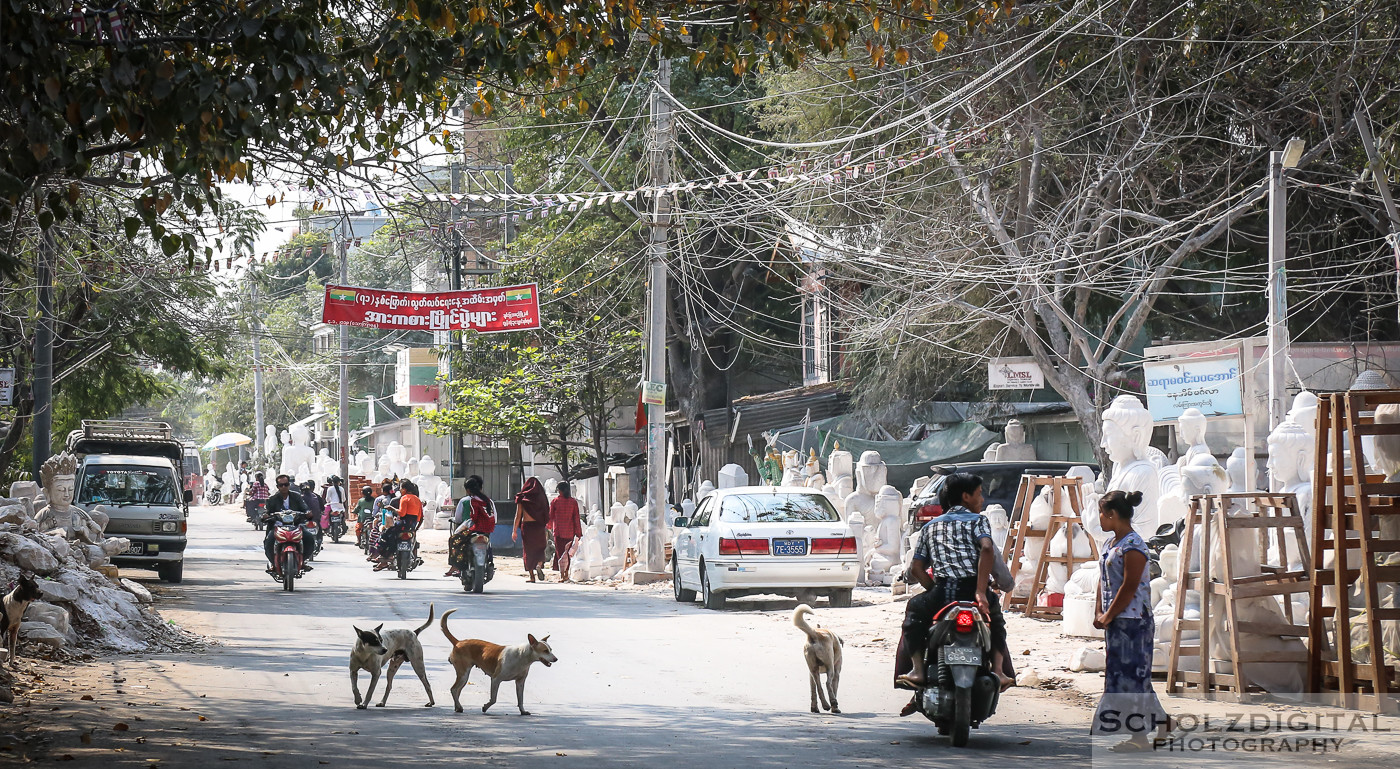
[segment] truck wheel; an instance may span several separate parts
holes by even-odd
[[[182,581],[183,561],[168,564],[164,564],[158,567],[157,572],[159,578],[163,581],[174,584],[178,584]]]

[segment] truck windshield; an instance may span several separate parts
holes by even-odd
[[[179,497],[175,480],[168,468],[113,465],[87,468],[83,481],[79,501],[84,504],[145,505],[175,506]]]

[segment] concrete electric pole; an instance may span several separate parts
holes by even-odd
[[[252,447],[254,456],[260,457],[265,468],[270,460],[269,456],[263,456],[262,445],[265,423],[263,382],[260,347],[261,326],[258,302],[258,285],[250,270],[252,314],[254,387],[255,429],[254,441]]]
[[[646,343],[647,383],[665,393],[667,355],[666,350],[666,315],[668,300],[666,259],[671,215],[669,194],[661,190],[670,182],[672,123],[669,95],[671,69],[669,59],[660,54],[656,86],[651,95],[651,116],[650,166],[651,184],[656,190],[653,204],[648,260]],[[664,534],[667,509],[665,468],[666,459],[665,408],[664,404],[647,404],[647,502],[649,511],[646,534],[647,554],[646,570],[655,573],[665,573]]]
[[[340,476],[342,480],[341,502],[346,502],[345,491],[348,487],[349,469],[349,425],[348,421],[349,399],[349,371],[348,364],[349,350],[348,325],[339,324],[339,390],[337,423],[338,433]],[[341,286],[348,285],[348,250],[350,229],[348,219],[343,219],[337,239],[336,246],[338,250],[339,263],[338,280]]]
[[[1289,344],[1287,323],[1286,268],[1286,172],[1298,166],[1304,151],[1304,142],[1296,138],[1290,140],[1284,150],[1270,152],[1268,176],[1269,229],[1268,254],[1268,309],[1267,322],[1268,336],[1269,428],[1271,432],[1282,420],[1287,410],[1285,405]]]

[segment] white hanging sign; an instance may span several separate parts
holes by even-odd
[[[13,394],[15,375],[15,368],[0,368],[0,406],[13,406]]]
[[[994,391],[1003,390],[1035,390],[1044,388],[1044,376],[1039,364],[1031,360],[1020,358],[991,359],[988,363],[989,389]]]

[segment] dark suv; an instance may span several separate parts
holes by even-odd
[[[939,499],[939,493],[947,476],[959,472],[971,473],[982,478],[985,505],[1001,504],[1010,517],[1015,515],[1014,506],[1021,478],[1025,475],[1065,476],[1072,467],[1087,466],[1097,475],[1099,471],[1097,464],[1078,462],[1042,461],[1021,462],[980,462],[951,465],[937,465],[933,467],[933,478],[911,501],[908,512],[911,528],[916,529],[943,512]]]

